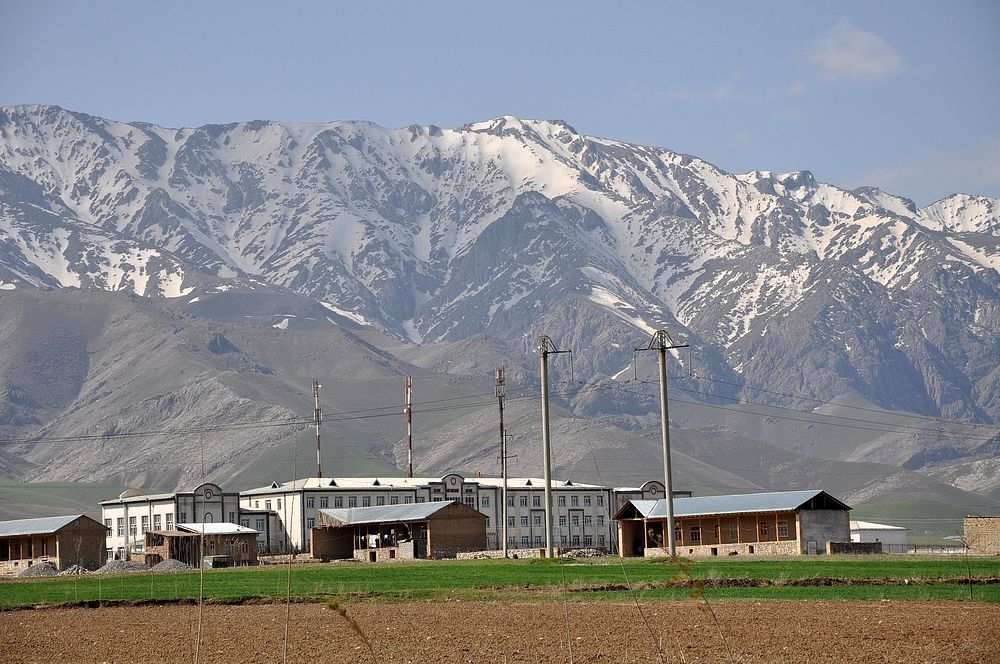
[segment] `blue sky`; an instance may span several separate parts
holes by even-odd
[[[281,2],[0,0],[0,106],[43,102],[116,120],[143,121],[173,127],[263,119],[293,122],[365,119],[391,128],[419,123],[453,127],[510,113],[524,118],[563,119],[581,132],[693,154],[731,172],[811,170],[819,180],[848,188],[870,183],[924,205],[953,192],[1000,196],[1000,3],[991,0],[787,2],[564,1]]]

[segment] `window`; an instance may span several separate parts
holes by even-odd
[[[520,523],[521,527],[528,527],[529,523],[529,519],[528,516],[521,516],[520,519]]]
[[[507,523],[508,527],[514,527],[515,525],[515,519],[517,519],[513,516],[508,516],[507,519]]]
[[[117,520],[117,537],[124,537],[124,518],[119,517]]]
[[[329,496],[320,496],[320,508],[329,508]],[[342,507],[342,498],[338,497],[335,497],[335,507]]]
[[[681,526],[677,523],[674,530],[674,536],[675,542],[682,542],[682,530]]]
[[[567,524],[567,519],[566,515],[560,515],[558,525],[561,527],[565,527]]]
[[[519,502],[520,506],[525,507],[527,507],[528,503],[528,497],[523,495],[519,497]]]
[[[130,536],[135,537],[137,534],[137,521],[135,516],[131,516],[129,519],[129,532]]]
[[[362,506],[366,507],[370,507],[371,505],[371,498],[370,496],[366,496],[362,498]]]
[[[240,521],[240,525],[245,528],[249,528],[249,519],[241,519]]]
[[[593,546],[593,539],[592,535],[585,535],[584,538],[584,546],[589,547]]]
[[[535,535],[534,538],[534,546],[538,547],[542,545],[542,536],[540,535]]]
[[[604,527],[605,523],[605,517],[602,515],[598,515],[597,518],[597,526],[600,527]]]
[[[265,509],[270,510],[272,509],[272,501],[270,500],[265,500]]]
[[[584,518],[584,527],[588,527],[592,526],[592,516],[590,515],[585,515]]]
[[[562,495],[561,494],[558,498],[557,502],[559,507],[565,507],[566,505],[566,497]]]
[[[276,508],[277,510],[281,510],[282,508],[282,501],[279,497],[276,502]]]
[[[779,538],[788,538],[788,526],[787,521],[778,521],[777,526],[778,534]]]
[[[603,548],[606,544],[605,535],[601,534],[602,535],[598,535],[598,546]]]
[[[166,530],[172,530],[173,528],[174,520],[173,513],[166,513]]]
[[[535,507],[540,507],[541,505],[541,496],[535,495],[533,496],[532,497],[532,506]]]
[[[758,524],[759,535],[759,539],[763,540],[768,538],[768,526],[766,522],[762,522]]]
[[[237,512],[230,511],[229,514],[229,518],[228,522],[230,523],[234,523],[235,524],[237,520],[236,513]]]
[[[525,548],[529,546],[529,541],[530,543],[529,537],[525,535],[521,537],[521,546]]]
[[[397,505],[399,502],[399,497],[397,496],[390,496],[390,505]]]
[[[690,529],[690,540],[693,544],[697,544],[701,542],[701,531],[700,526],[692,526]]]
[[[516,537],[514,536],[509,536],[508,539],[508,547],[512,548],[516,546]]]
[[[259,508],[260,506],[260,502],[259,500],[255,500],[254,503],[254,508]]]
[[[104,518],[104,523],[106,530],[110,531],[112,527],[112,519],[108,518],[106,518],[105,520]]]
[[[580,546],[580,536],[578,535],[573,535],[572,538],[572,544],[575,548]]]
[[[486,508],[490,507],[490,500],[489,496],[482,496],[480,499],[480,503],[482,507]]]
[[[257,518],[255,522],[256,526],[256,530],[263,533],[265,529],[265,521],[261,518]]]
[[[513,507],[515,503],[514,502],[514,497],[512,496],[508,496],[507,499],[507,503],[508,507]]]
[[[405,496],[407,497],[404,497],[404,504],[411,504],[414,502],[413,497],[409,496]]]
[[[584,496],[584,506],[588,506],[587,507],[591,506],[592,502],[592,500],[591,496]]]
[[[342,508],[343,506],[343,497],[339,496],[335,496],[337,497],[334,497],[334,507],[337,508]],[[321,507],[325,501],[324,502],[321,498]]]
[[[469,506],[474,508],[475,506],[475,497],[473,496],[465,496],[464,499],[464,503]]]
[[[599,507],[604,505],[604,499],[603,495],[598,495],[596,498],[596,503]]]
[[[310,496],[306,497],[306,507],[309,508],[314,508],[315,504],[315,500],[313,496]]]
[[[580,525],[580,516],[578,515],[573,515],[571,519],[572,526],[577,527]]]
[[[349,496],[348,499],[348,507],[352,508],[357,506],[357,497],[355,496]]]
[[[315,518],[309,517],[311,518],[307,518],[307,528],[311,529],[315,527]]]
[[[579,496],[572,496],[571,499],[571,506],[574,507],[578,507],[579,505]]]
[[[145,533],[149,531],[150,519],[148,515],[143,515],[141,518],[141,533]]]
[[[417,497],[416,502],[419,503],[424,503],[426,502],[426,498],[424,497]]]
[[[541,515],[533,515],[532,518],[532,525],[535,527],[541,527],[542,523],[542,519]]]
[[[385,497],[383,496],[377,496],[376,499],[376,505],[380,506],[384,506],[385,504]]]
[[[739,540],[738,524],[734,523],[729,524],[729,539],[734,542]]]
[[[568,545],[568,537],[564,534],[560,536],[560,546],[565,547]]]
[[[432,502],[442,502],[445,500],[444,497],[440,496],[433,496],[432,498]]]

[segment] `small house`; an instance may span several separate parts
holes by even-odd
[[[97,569],[105,563],[104,554],[107,530],[101,523],[82,514],[71,515],[14,520],[0,522],[0,571],[4,574],[15,574],[37,562],[49,562],[57,569],[61,571],[76,564],[91,570]]]

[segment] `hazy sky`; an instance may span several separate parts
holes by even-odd
[[[286,121],[368,120],[389,127],[428,123],[449,128],[502,115],[565,120],[580,132],[694,154],[730,172],[811,170],[817,179],[850,189],[868,183],[926,204],[955,191],[1000,197],[1000,3],[994,0],[785,2],[641,1],[379,1],[329,2],[94,1],[0,0],[0,106],[41,102],[121,121],[143,121],[173,127],[263,119]]]

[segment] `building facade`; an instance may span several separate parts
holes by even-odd
[[[264,551],[275,553],[310,551],[310,530],[320,523],[320,510],[416,504],[453,500],[475,509],[486,517],[485,550],[502,550],[505,539],[509,550],[545,547],[545,481],[537,478],[508,478],[505,490],[503,478],[465,477],[455,472],[440,477],[426,478],[306,478],[252,489],[240,493],[240,509],[245,513],[255,510],[274,514],[277,522],[263,546]],[[636,488],[613,488],[597,485],[552,480],[553,546],[559,549],[596,548],[614,552],[617,544],[612,516],[619,506],[631,500],[663,495],[663,483],[653,481]],[[261,530],[252,521],[243,524]]]
[[[106,546],[107,559],[126,559],[144,550],[146,532],[174,530],[177,524],[206,522],[211,523],[241,523],[239,493],[225,492],[215,483],[203,483],[192,490],[173,493],[145,494],[131,490],[124,492],[117,498],[101,502],[103,524],[108,530]]]
[[[823,491],[808,490],[674,499],[674,542],[677,555],[694,556],[747,555],[796,555],[824,553],[829,542],[851,542],[849,521],[850,507]],[[619,549],[624,556],[668,556],[669,544],[665,538],[668,530],[665,500],[639,500],[629,502],[614,515],[618,527]]]
[[[16,574],[36,563],[48,562],[61,571],[73,565],[79,565],[90,570],[98,569],[105,563],[104,550],[106,531],[102,524],[82,514],[25,519],[0,522],[0,574]]]

